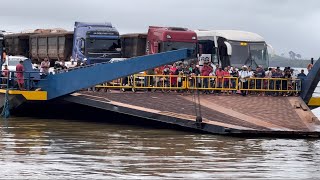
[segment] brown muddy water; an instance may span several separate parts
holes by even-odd
[[[28,179],[32,178],[45,179],[92,179],[121,178],[130,179],[135,178],[140,179],[163,178],[204,179],[246,179],[250,178],[257,179],[316,179],[320,177],[320,140],[314,139],[288,139],[266,138],[244,138],[228,137],[178,130],[164,126],[158,127],[151,125],[124,123],[117,123],[117,118],[124,118],[112,116],[112,123],[107,120],[99,121],[71,119],[73,118],[54,119],[23,117],[13,117],[7,120],[0,119],[0,179]],[[134,118],[127,121],[136,121]]]

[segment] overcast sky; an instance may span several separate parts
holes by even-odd
[[[309,58],[314,56],[317,60],[320,55],[320,1],[316,0],[160,0],[158,1],[152,0],[44,0],[1,0],[0,13],[1,18],[0,29],[8,31],[18,32],[28,29],[61,27],[65,29],[72,30],[74,21],[103,22],[110,21],[118,29],[120,33],[137,32],[146,32],[149,25],[174,26],[180,26],[192,29],[229,29],[251,31],[259,34],[265,38],[267,42],[273,46],[277,54],[285,53],[287,55],[290,50],[300,54],[304,57]]]

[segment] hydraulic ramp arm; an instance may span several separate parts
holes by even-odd
[[[303,79],[302,84],[302,90],[301,97],[307,105],[309,102],[311,98],[312,100],[312,96],[319,82],[320,78],[320,60],[316,61],[312,68],[309,72],[305,79]],[[319,103],[315,102],[314,103],[314,105],[318,104],[319,106]],[[317,100],[313,100],[315,101]]]
[[[47,92],[47,98],[48,100],[56,98],[65,95],[69,94],[82,89],[91,87],[99,84],[130,75],[153,68],[181,60],[190,58],[193,50],[182,49],[178,50],[150,55],[143,56],[132,58],[122,61],[111,63],[101,63],[87,66],[80,68],[75,69],[67,72],[52,75],[48,75],[44,81],[40,81],[38,85],[42,90]]]

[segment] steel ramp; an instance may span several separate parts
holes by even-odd
[[[128,59],[123,61],[115,62],[102,63],[86,66],[62,73],[52,75],[48,75],[44,81],[40,81],[38,85],[43,91],[47,91],[48,100],[63,96],[82,89],[91,87],[99,84],[130,75],[152,68],[158,67],[167,64],[181,60],[185,59],[190,58],[191,54],[191,50],[186,49],[182,49],[173,51],[151,55],[142,56]]]
[[[302,81],[302,90],[301,97],[307,105],[309,103],[312,98],[312,96],[320,80],[320,61],[316,61],[312,68],[309,72],[307,76]],[[317,100],[312,100],[312,102],[315,102]]]

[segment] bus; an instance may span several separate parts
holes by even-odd
[[[240,67],[244,65],[250,66],[254,69],[260,65],[265,68],[269,66],[268,46],[266,42],[263,37],[255,33],[242,31],[232,30],[196,30],[195,32],[197,33],[199,48],[199,62],[200,66],[206,61],[210,61],[215,64],[218,64],[223,67],[229,66]]]

